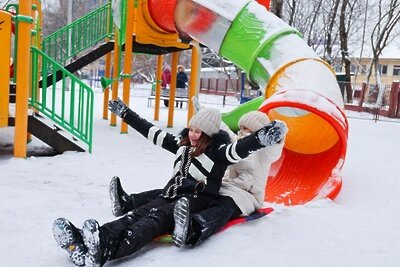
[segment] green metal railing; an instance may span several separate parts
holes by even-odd
[[[89,13],[83,17],[64,27],[43,39],[42,44],[42,51],[64,67],[66,64],[68,59],[72,58],[79,53],[89,48],[99,42],[112,35],[112,27],[111,2],[108,3]]]
[[[58,63],[43,52],[35,47],[31,47],[32,62],[33,66],[38,66],[38,62],[41,60],[41,70],[35,67],[32,76],[32,90],[31,97],[29,101],[30,105],[58,124],[63,128],[85,143],[89,146],[89,153],[92,149],[93,119],[94,93],[93,90],[71,73],[66,70]],[[42,90],[40,91],[38,77],[43,76],[41,83]],[[56,83],[56,77],[61,75],[62,79]],[[70,83],[69,90],[68,88],[66,78],[69,78]],[[46,77],[52,77],[50,80]]]

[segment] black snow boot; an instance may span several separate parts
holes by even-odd
[[[220,230],[232,217],[232,212],[229,210],[221,206],[215,206],[217,207],[212,207],[195,214],[191,215],[191,222],[189,232],[188,232],[186,244],[190,247],[194,247],[198,245]]]
[[[119,177],[115,176],[111,179],[111,181],[109,187],[109,193],[111,202],[112,212],[114,216],[121,216],[134,209],[133,200],[133,198],[123,190]]]
[[[190,206],[189,201],[187,198],[183,197],[176,202],[174,209],[174,215],[175,227],[173,233],[173,241],[176,247],[182,247],[187,244],[186,243],[187,233],[188,235],[188,230],[190,222]]]
[[[112,211],[113,215],[118,217],[124,215],[129,212],[141,206],[146,204],[159,196],[163,195],[163,189],[157,189],[146,191],[140,193],[134,194],[129,194],[124,191],[121,184],[119,177],[114,176],[110,182],[109,191],[111,201]]]
[[[109,238],[100,231],[100,227],[97,221],[93,219],[89,219],[84,222],[82,227],[82,231],[83,235],[84,243],[88,250],[85,257],[85,266],[90,267],[101,267],[110,259],[112,243]]]
[[[57,244],[61,248],[66,250],[69,254],[69,259],[77,266],[85,266],[85,256],[87,252],[87,248],[84,244],[82,235],[80,230],[75,227],[71,222],[64,218],[59,218],[54,221],[52,231]]]

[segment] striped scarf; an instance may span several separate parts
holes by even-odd
[[[182,185],[182,181],[187,178],[190,164],[192,159],[191,155],[193,152],[195,148],[193,147],[187,148],[189,147],[185,146],[183,151],[182,156],[180,163],[179,170],[175,176],[174,179],[174,183],[171,185],[169,187],[164,195],[164,197],[172,199],[176,197],[178,188]]]

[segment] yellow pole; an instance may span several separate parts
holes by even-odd
[[[30,34],[32,19],[31,14],[32,0],[26,0],[19,3],[19,14],[17,15],[18,27],[18,32],[17,36],[18,40],[17,45],[17,65],[16,96],[15,130],[14,141],[14,156],[17,157],[25,158],[27,146],[26,142],[27,132],[28,106],[29,79],[30,75]]]
[[[123,67],[124,72],[122,76],[123,78],[123,91],[122,100],[129,106],[130,83],[131,79],[132,65],[133,52],[132,54],[133,31],[134,15],[135,9],[134,4],[134,0],[127,0],[127,8],[126,31],[125,42],[124,65],[124,69]],[[123,122],[121,125],[121,133],[128,133],[128,128],[127,124]]]
[[[157,59],[156,80],[155,100],[154,116],[154,120],[157,121],[159,120],[160,102],[161,88],[161,84],[162,68],[163,56],[158,54]]]
[[[112,86],[112,100],[116,100],[118,96],[118,90],[119,84],[117,78],[118,80],[119,70],[119,58],[120,54],[119,37],[119,32],[115,30],[115,40],[113,58],[113,72],[112,76],[115,81],[113,81]],[[116,126],[117,124],[116,115],[112,112],[111,115],[110,126]]]
[[[0,10],[0,22],[3,22],[0,26],[0,39],[3,47],[0,51],[0,106],[0,128],[8,126],[9,98],[10,71],[11,44],[11,29],[12,17],[10,13]]]
[[[187,125],[194,114],[194,108],[192,100],[192,97],[198,94],[198,87],[201,63],[201,56],[199,44],[197,42],[193,42],[192,45],[191,71],[189,86],[188,95],[188,106]]]
[[[171,63],[172,67],[171,76],[171,80],[169,96],[168,119],[167,126],[168,127],[173,127],[173,121],[175,104],[176,84],[177,69],[179,53],[177,52],[173,52],[172,55],[172,61]]]

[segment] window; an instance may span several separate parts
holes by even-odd
[[[394,65],[393,70],[393,76],[400,76],[400,65]]]
[[[341,72],[342,70],[342,66],[340,65],[336,65],[334,68],[335,72]]]
[[[387,75],[388,70],[388,66],[386,65],[382,65],[380,69],[381,70],[381,74],[383,75]]]
[[[361,65],[361,71],[360,69],[361,74],[366,74],[367,72],[367,66],[365,65]]]
[[[356,71],[356,65],[352,64],[351,64],[350,68],[350,72],[353,73],[357,72]]]

